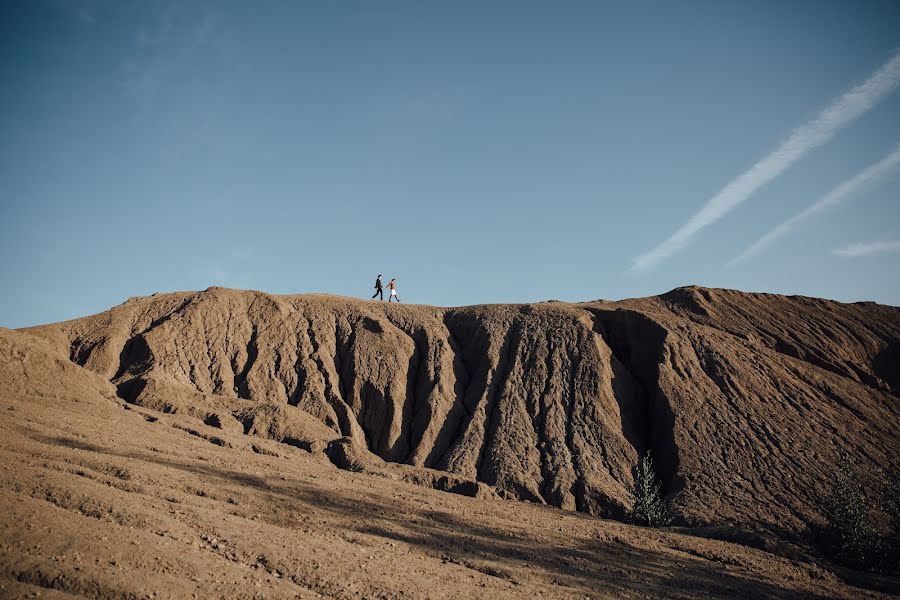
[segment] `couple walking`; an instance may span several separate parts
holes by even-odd
[[[372,298],[373,300],[376,296],[380,296],[380,300],[383,301],[383,288],[381,279],[382,275],[378,274],[375,284],[375,294],[373,294]],[[390,293],[388,302],[395,298],[399,304],[400,300],[397,294],[395,280],[393,277],[388,284],[390,291]]]

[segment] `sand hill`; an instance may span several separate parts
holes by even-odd
[[[377,597],[461,596],[546,595],[581,597],[749,595],[849,597],[865,594],[818,565],[809,545],[823,521],[821,506],[839,450],[854,453],[865,476],[900,467],[900,308],[692,287],[637,300],[446,308],[378,303],[323,295],[280,296],[219,288],[133,299],[100,315],[18,331],[0,330],[5,507],[1,566],[10,592],[37,590],[112,597],[131,594],[242,596]],[[678,519],[673,530],[653,531],[602,519],[625,519],[638,456],[650,450]],[[890,576],[874,586],[892,590]]]

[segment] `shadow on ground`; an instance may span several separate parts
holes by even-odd
[[[332,514],[345,532],[373,536],[419,548],[425,555],[515,583],[522,578],[542,580],[572,593],[587,589],[601,594],[624,597],[651,594],[668,598],[729,597],[756,598],[830,598],[780,587],[738,565],[717,562],[714,556],[700,557],[666,546],[655,531],[648,531],[639,548],[614,531],[606,538],[566,537],[560,525],[559,538],[566,539],[565,546],[536,536],[510,519],[498,524],[480,524],[478,514],[464,519],[451,512],[416,507],[411,503],[375,493],[364,497],[365,485],[353,486],[356,491],[320,490],[314,484],[295,477],[285,480],[282,474],[264,477],[144,452],[121,453],[70,438],[45,438],[39,441],[76,448],[127,460],[133,465],[142,461],[189,473],[199,478],[196,485],[211,484],[236,493],[257,493],[252,502],[261,519],[275,526],[291,528],[283,518],[264,511],[267,506],[302,514],[307,507]],[[541,527],[558,517],[556,509],[538,508],[547,516]],[[580,519],[596,523],[597,519],[578,513],[567,514],[565,520]],[[366,479],[369,475],[347,474],[351,477]],[[398,483],[398,492],[403,493],[405,486]]]

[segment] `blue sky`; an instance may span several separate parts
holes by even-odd
[[[375,274],[396,276],[403,301],[442,305],[633,297],[689,284],[900,304],[900,168],[892,158],[900,139],[900,61],[900,3],[894,2],[253,2],[36,2],[0,2],[0,326],[17,327],[97,313],[132,296],[221,285],[283,293],[321,292],[368,297]]]

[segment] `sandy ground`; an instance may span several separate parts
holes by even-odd
[[[99,315],[24,331],[0,331],[0,598],[41,597],[150,598],[877,598],[900,593],[900,579],[842,570],[800,544],[811,530],[836,448],[852,448],[874,466],[896,463],[900,313],[891,308],[686,287],[659,297],[611,304],[500,306],[453,309],[385,305],[331,297],[281,296],[221,289],[138,298]],[[601,518],[628,503],[632,468],[639,449],[654,449],[666,486],[678,488],[681,527],[651,530]],[[377,455],[351,450],[364,440]]]
[[[197,419],[134,407],[91,390],[62,389],[56,393],[24,392],[4,386],[0,395],[0,494],[4,508],[0,529],[0,595],[10,598],[39,597],[404,598],[531,598],[880,597],[876,593],[849,586],[824,568],[735,544],[705,539],[687,532],[649,530],[559,509],[513,501],[469,498],[375,476],[338,470],[322,455],[205,426]]]

